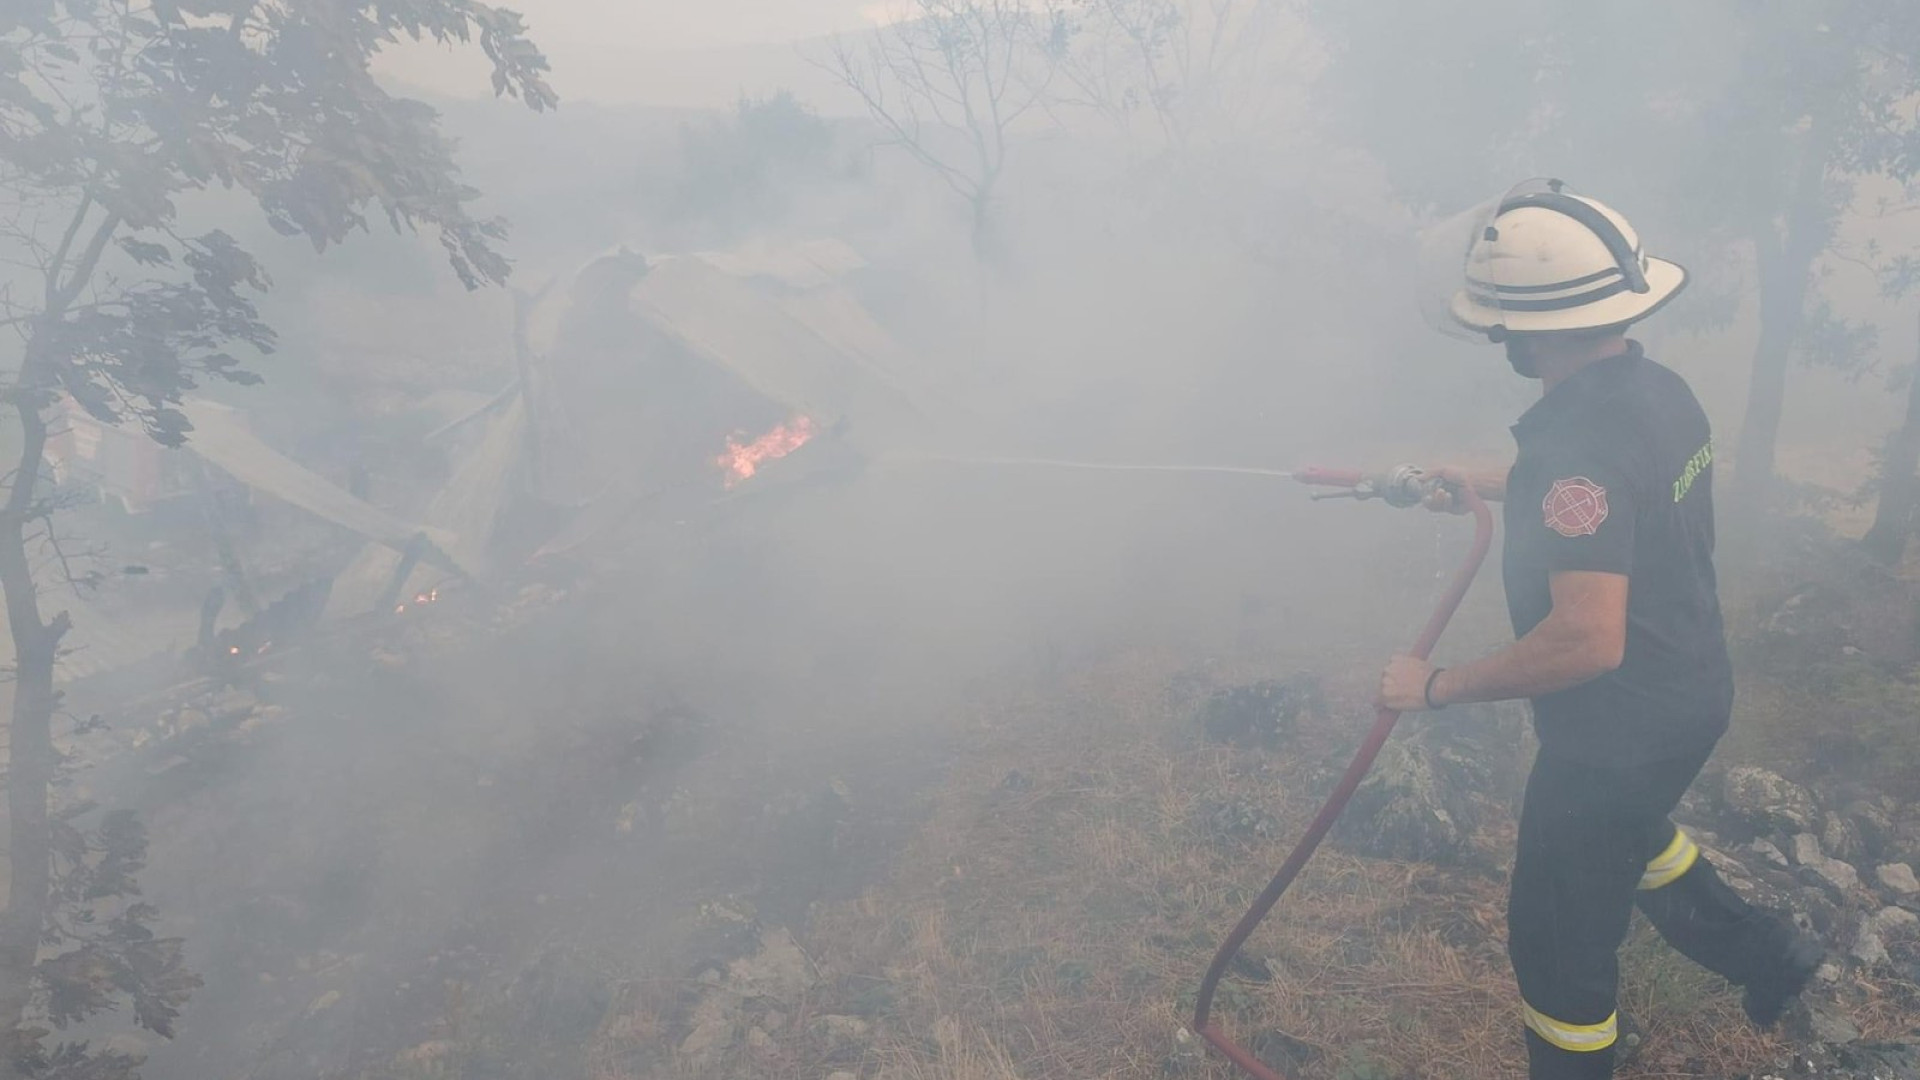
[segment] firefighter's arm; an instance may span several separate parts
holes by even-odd
[[[1551,575],[1552,610],[1544,620],[1514,644],[1480,660],[1442,671],[1432,682],[1431,702],[1437,706],[1539,697],[1574,687],[1617,669],[1624,659],[1629,578],[1622,574],[1588,571],[1566,571]],[[1428,681],[1434,670],[1431,664],[1408,657],[1396,657],[1382,678],[1380,703],[1399,712],[1420,711],[1428,705]]]

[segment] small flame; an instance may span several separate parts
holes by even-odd
[[[438,598],[438,591],[436,587],[429,591],[418,593],[412,598],[412,606],[419,607],[436,602]],[[409,604],[403,600],[394,609],[395,615],[403,615],[409,610]]]
[[[778,426],[749,443],[742,444],[737,437],[729,438],[727,451],[715,460],[727,473],[726,485],[729,489],[754,476],[764,463],[785,457],[808,443],[817,433],[810,417],[801,416],[788,423]]]
[[[229,650],[229,655],[233,655],[236,656],[240,654],[241,650],[238,646],[231,646]]]

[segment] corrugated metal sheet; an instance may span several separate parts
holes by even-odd
[[[457,564],[472,573],[484,573],[487,548],[509,493],[516,465],[522,458],[526,429],[524,399],[515,397],[481,419],[483,427],[474,441],[459,457],[452,476],[430,503],[424,516],[429,527],[451,537],[451,547],[442,547]],[[390,546],[370,543],[335,579],[326,613],[328,618],[358,615],[371,611],[396,573],[402,555]],[[445,576],[444,570],[420,567],[401,590],[406,596]]]
[[[276,451],[248,430],[234,409],[204,400],[190,400],[180,406],[193,425],[188,445],[195,452],[250,487],[298,507],[365,538],[401,549],[416,535],[424,531],[439,548],[450,554],[458,545],[458,538],[445,531],[411,524],[361,500]]]
[[[653,325],[695,353],[727,369],[760,394],[806,414],[825,427],[850,418],[856,422],[849,438],[857,445],[870,438],[894,440],[924,427],[931,392],[911,382],[882,330],[855,303],[831,290],[789,295],[771,295],[748,280],[718,270],[701,258],[661,259],[632,292],[634,308]]]
[[[728,372],[756,393],[807,418],[860,454],[932,439],[932,426],[963,416],[953,394],[892,337],[846,285],[844,276],[869,264],[845,242],[828,239],[798,244],[656,257],[630,289],[630,310],[687,351]],[[542,554],[567,550],[635,515],[661,514],[675,496],[645,476],[613,475]],[[536,346],[553,347],[572,296],[559,290],[535,312]],[[584,267],[575,282],[603,277],[617,258],[635,258],[623,249]]]

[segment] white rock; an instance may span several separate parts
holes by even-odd
[[[1870,918],[1871,924],[1879,933],[1896,935],[1912,932],[1916,927],[1920,927],[1920,915],[1897,907],[1885,907]]]
[[[711,1067],[736,1042],[747,1001],[752,1000],[788,1003],[798,999],[817,981],[812,965],[785,929],[775,929],[762,934],[759,951],[729,963],[725,979],[702,980],[710,985],[690,1016],[690,1031],[678,1050],[695,1072]]]
[[[679,1053],[691,1061],[703,1066],[716,1060],[721,1053],[732,1046],[735,1038],[735,1016],[723,1007],[708,1008],[710,1000],[696,1008],[692,1029],[679,1046]]]
[[[1867,968],[1877,968],[1891,962],[1882,938],[1875,930],[1869,920],[1860,930],[1850,951],[1851,956]]]
[[[1861,926],[1849,954],[1867,968],[1884,966],[1891,961],[1885,945],[1885,937],[1905,935],[1920,926],[1920,916],[1896,907],[1888,907],[1862,920]]]
[[[1881,885],[1897,894],[1910,896],[1920,894],[1920,879],[1917,879],[1911,866],[1905,863],[1881,864],[1876,870],[1876,876]]]
[[[1822,1003],[1810,1006],[1809,1013],[1811,1032],[1819,1042],[1829,1045],[1844,1045],[1857,1041],[1860,1037],[1860,1032],[1850,1019],[1834,1007]]]
[[[1174,1047],[1161,1067],[1163,1075],[1182,1076],[1194,1073],[1204,1066],[1206,1057],[1204,1047],[1190,1031],[1183,1027],[1176,1030],[1173,1037]]]
[[[746,998],[764,998],[783,1003],[792,1003],[813,986],[816,981],[811,963],[784,928],[776,928],[763,934],[761,949],[753,955],[736,960],[729,967],[726,981],[729,988]]]
[[[838,1045],[855,1045],[864,1043],[870,1032],[870,1025],[864,1020],[858,1017],[841,1015],[826,1015],[813,1020],[812,1029]]]
[[[1851,859],[1858,855],[1858,835],[1852,824],[1841,815],[1829,811],[1822,818],[1821,840],[1824,848],[1830,855],[1844,859]]]
[[[1792,855],[1794,863],[1805,866],[1814,866],[1826,859],[1818,838],[1809,833],[1801,833],[1794,836],[1792,842]]]
[[[1814,826],[1818,813],[1818,807],[1811,795],[1803,788],[1768,770],[1747,766],[1740,766],[1728,770],[1724,777],[1722,796],[1728,807],[1753,823],[1784,830],[1805,831]]]
[[[1765,864],[1777,869],[1785,869],[1789,867],[1789,861],[1785,854],[1773,843],[1764,839],[1759,839],[1749,845],[1748,849]]]
[[[1809,869],[1834,891],[1844,894],[1857,888],[1859,884],[1858,872],[1852,865],[1839,860],[1822,857],[1818,862],[1809,865]]]

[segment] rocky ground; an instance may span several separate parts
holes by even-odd
[[[146,812],[156,839],[149,884],[208,979],[175,1046],[144,1045],[152,1079],[346,1080],[566,1076],[605,1080],[1080,1080],[1085,1077],[1226,1079],[1234,1070],[1181,1032],[1205,961],[1333,785],[1371,718],[1360,673],[1373,649],[1330,645],[1308,671],[1139,650],[1053,664],[1030,678],[981,688],[951,717],[889,742],[897,717],[882,707],[867,728],[810,720],[790,697],[707,687],[686,698],[661,692],[657,670],[603,678],[648,645],[578,626],[596,603],[576,585],[547,583],[496,596],[447,595],[382,627],[254,651],[163,694],[127,701],[71,746],[82,783]],[[1624,1077],[1920,1079],[1920,810],[1913,781],[1911,629],[1858,597],[1895,595],[1869,578],[1831,577],[1754,598],[1739,622],[1743,698],[1737,730],[1679,815],[1739,891],[1792,913],[1832,951],[1805,1006],[1778,1034],[1752,1032],[1733,994],[1637,925],[1623,953],[1623,1008],[1636,1030]],[[1290,1078],[1352,1080],[1520,1076],[1522,1068],[1502,916],[1516,805],[1530,752],[1523,711],[1492,707],[1403,722],[1332,839],[1236,964],[1216,1006],[1225,1026]]]
[[[811,906],[859,894],[911,828],[941,745],[932,739],[860,732],[853,718],[824,723],[794,700],[757,688],[713,686],[631,662],[632,639],[601,631],[599,620],[633,610],[628,598],[551,582],[485,595],[452,589],[393,618],[249,648],[159,692],[117,700],[68,744],[77,780],[72,795],[141,811],[155,840],[142,886],[205,980],[175,1041],[102,1032],[119,1050],[149,1055],[148,1080],[480,1077],[645,1075],[606,1062],[627,1061],[618,1014],[699,960],[725,964],[765,927],[805,927]],[[783,722],[777,738],[763,719],[771,708]]]
[[[1278,861],[1356,743],[1367,713],[1362,701],[1299,676],[1224,683],[1130,655],[1020,703],[981,730],[893,874],[855,901],[817,911],[809,927],[758,926],[671,991],[632,1001],[622,1031],[645,1031],[614,1076],[739,1076],[960,1080],[1234,1075],[1180,1030],[1211,946]],[[1346,1080],[1521,1075],[1501,915],[1515,804],[1527,759],[1523,714],[1492,709],[1404,726],[1326,851],[1248,948],[1219,997],[1228,1027],[1285,1075]],[[1920,881],[1920,809],[1858,787],[1803,786],[1761,766],[1718,765],[1689,799],[1681,816],[1737,890],[1788,911],[1832,946],[1815,988],[1781,1033],[1761,1036],[1746,1025],[1732,990],[1689,965],[1640,924],[1625,951],[1623,1005],[1635,1031],[1623,1076],[1920,1078]]]

